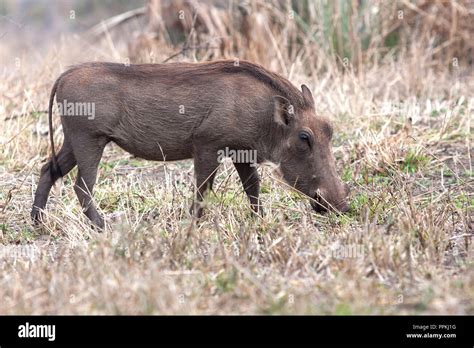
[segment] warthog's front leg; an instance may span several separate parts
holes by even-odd
[[[244,189],[250,201],[252,210],[258,214],[262,215],[262,208],[260,205],[259,201],[260,179],[256,168],[248,163],[234,163],[238,173]]]

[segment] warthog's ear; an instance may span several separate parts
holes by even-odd
[[[274,121],[280,125],[285,126],[289,126],[295,116],[294,107],[289,100],[281,96],[273,96],[274,106]]]
[[[309,88],[304,84],[302,84],[301,87],[303,97],[306,103],[314,107],[314,100],[311,92]]]

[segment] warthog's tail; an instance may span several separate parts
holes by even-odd
[[[54,99],[59,81],[60,81],[61,77],[55,81],[55,82],[51,91],[51,95],[50,96],[48,114],[49,112],[49,129],[51,148],[52,155],[51,160],[52,164],[50,168],[51,177],[53,178],[58,175],[61,177],[63,176],[60,168],[58,165],[57,160],[54,143],[54,139],[52,119],[52,111],[53,107]]]

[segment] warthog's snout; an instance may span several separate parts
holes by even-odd
[[[319,189],[314,195],[313,199],[311,201],[311,205],[314,210],[319,213],[324,213],[330,211],[335,211],[345,213],[349,211],[348,197],[350,190],[349,185],[344,183],[337,189],[333,192],[329,192],[323,189]]]

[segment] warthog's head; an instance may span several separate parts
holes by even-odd
[[[299,191],[312,198],[311,205],[318,212],[324,212],[330,210],[344,212],[348,210],[347,196],[349,187],[343,183],[336,172],[334,157],[332,151],[331,141],[333,131],[331,125],[327,119],[316,116],[313,97],[309,89],[303,84],[302,93],[307,107],[301,108],[292,105],[285,97],[274,97],[275,105],[275,120],[283,130],[283,138],[280,144],[280,168],[284,179]]]

